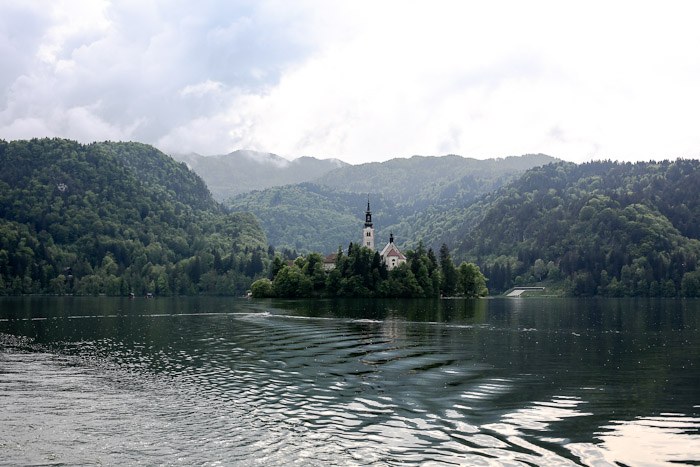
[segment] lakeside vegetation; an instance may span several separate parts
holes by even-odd
[[[432,249],[426,250],[421,243],[417,249],[406,251],[407,262],[389,271],[377,252],[351,243],[346,254],[339,248],[332,271],[324,271],[322,255],[314,253],[299,258],[285,265],[277,256],[273,263],[269,279],[260,279],[253,283],[251,288],[253,297],[260,298],[272,297],[285,298],[336,297],[437,298],[443,296],[459,296],[475,298],[487,295],[486,279],[477,266],[470,263],[463,263],[456,269],[446,244],[441,247],[438,261]]]

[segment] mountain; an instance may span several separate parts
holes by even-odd
[[[338,168],[311,182],[272,188],[240,195],[230,200],[229,204],[233,210],[251,212],[259,218],[271,244],[303,251],[334,252],[340,246],[347,247],[348,243],[360,241],[361,225],[369,194],[379,244],[388,240],[390,231],[395,234],[397,243],[402,247],[416,245],[421,239],[437,250],[446,225],[440,216],[451,218],[443,214],[466,206],[479,196],[498,188],[526,169],[557,160],[546,155],[531,155],[501,159],[478,160],[453,156],[427,157],[415,156],[409,159],[396,159],[381,163],[372,163]]]
[[[334,187],[343,187],[344,191],[360,193],[377,193],[393,198],[396,204],[408,204],[417,209],[430,205],[437,199],[459,197],[470,198],[473,192],[482,192],[484,182],[499,184],[500,180],[534,167],[554,162],[555,158],[541,154],[481,160],[452,155],[438,157],[432,156],[414,156],[410,158],[397,158],[388,161],[341,167],[313,180],[316,184]]]
[[[367,201],[367,194],[351,193],[311,183],[302,183],[247,193],[231,199],[228,204],[233,211],[252,212],[260,221],[270,243],[278,248],[287,248],[302,252],[319,252],[328,253],[336,251],[341,244],[345,249],[350,241],[361,241],[361,228]],[[373,207],[383,213],[385,205],[382,197],[374,196],[372,200]]]
[[[35,139],[28,141],[0,142],[0,294],[13,293],[143,294],[200,293],[241,293],[263,269],[263,259],[267,257],[265,236],[256,220],[247,213],[230,214],[213,199],[203,180],[182,164],[150,146],[137,143],[96,143],[85,145],[62,139]]]
[[[328,172],[349,165],[337,159],[318,159],[311,157],[301,157],[290,161],[274,154],[268,153],[244,150],[239,150],[226,155],[212,156],[202,156],[194,153],[171,156],[177,160],[184,162],[205,181],[216,200],[223,201],[235,195],[265,188],[309,181],[321,176]]]
[[[566,291],[572,295],[651,296],[700,295],[700,273],[697,269],[700,248],[700,161],[679,159],[675,161],[627,163],[605,161],[582,164],[557,163],[529,170],[518,179],[475,202],[464,211],[461,222],[445,240],[452,243],[455,258],[476,260],[489,279],[489,290],[500,291],[514,285],[531,284],[542,281],[564,281]]]

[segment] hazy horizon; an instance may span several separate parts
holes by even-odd
[[[209,154],[202,154],[195,151],[183,152],[167,151],[157,148],[177,160],[192,155],[206,158],[227,156],[237,152],[249,152],[275,156],[283,159],[289,163],[304,158],[311,158],[319,160],[336,160],[349,165],[356,165],[387,162],[398,159],[410,159],[414,157],[433,157],[437,158],[453,156],[477,160],[495,160],[531,156],[545,156],[567,162],[582,163],[599,161],[628,162],[644,162],[685,159],[700,159],[700,156],[677,156],[640,158],[628,160],[612,157],[594,157],[584,160],[576,160],[551,154],[539,153],[529,153],[482,157],[451,153],[439,154],[421,154],[399,155],[379,158],[378,160],[357,161],[353,162],[345,160],[341,157],[327,157],[309,154],[297,155],[282,155],[269,151],[250,149],[235,149],[225,153]],[[82,144],[99,143],[103,142],[152,144],[134,140],[77,141]],[[7,142],[45,138],[60,138],[72,140],[72,138],[66,138],[59,135],[52,136],[37,136],[26,138],[8,139]]]
[[[353,165],[368,163],[379,163],[397,159],[409,159],[415,157],[442,157],[455,156],[469,159],[482,160],[505,159],[511,157],[520,157],[534,155],[540,155],[552,157],[563,160],[564,159],[549,155],[540,153],[536,154],[526,154],[488,157],[475,157],[452,153],[444,154],[414,154],[402,156],[393,156],[374,161],[349,162],[337,157],[324,157],[310,154],[298,155],[282,155],[267,151],[262,151],[251,149],[236,149],[227,153],[219,154],[202,154],[192,151],[184,153],[176,152],[167,153],[175,158],[193,155],[200,157],[221,157],[240,152],[259,153],[259,154],[276,156],[291,162],[303,158],[314,158],[318,160],[338,160],[345,163]]]

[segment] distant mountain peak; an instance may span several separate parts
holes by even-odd
[[[224,156],[219,156],[220,158],[231,157],[243,157],[259,164],[264,164],[273,165],[279,167],[286,167],[290,164],[289,160],[275,154],[251,150],[237,150]]]
[[[227,154],[212,156],[203,156],[194,154],[172,155],[175,159],[185,162],[189,168],[202,177],[217,200],[222,201],[235,195],[256,190],[310,181],[322,176],[328,172],[349,165],[337,159],[321,159],[305,156],[290,160],[272,153],[241,149]]]
[[[294,164],[301,164],[316,161],[322,161],[336,166],[337,167],[341,167],[351,165],[339,159],[335,158],[328,158],[324,159],[318,158],[311,156],[301,156],[290,161]]]

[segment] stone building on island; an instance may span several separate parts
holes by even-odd
[[[386,265],[388,270],[391,270],[406,262],[406,258],[401,252],[394,242],[394,238],[393,233],[390,233],[389,241],[381,251],[380,256],[382,260]],[[365,215],[365,222],[363,230],[363,240],[362,245],[374,251],[375,249],[375,238],[369,199],[368,198],[367,209]]]
[[[391,270],[406,262],[406,257],[399,249],[394,242],[394,238],[393,233],[390,233],[389,241],[380,253],[381,260],[386,265],[388,270]],[[368,198],[367,208],[365,214],[365,220],[362,232],[362,241],[361,245],[375,252],[375,233],[373,225],[369,199]],[[328,272],[334,269],[337,258],[337,254],[330,254],[325,257],[323,261],[323,269]]]
[[[390,233],[389,242],[383,249],[380,253],[381,259],[386,264],[388,271],[393,269],[401,264],[406,262],[406,258],[396,245],[394,242],[394,238],[393,233]]]

